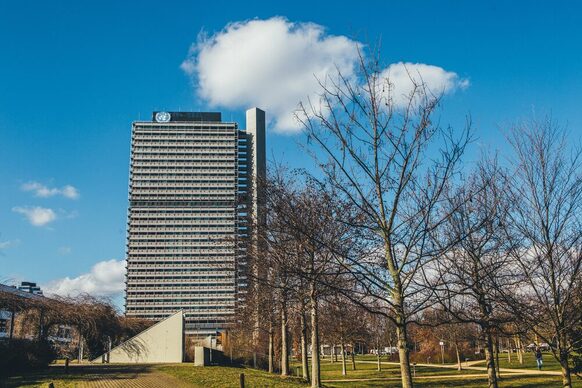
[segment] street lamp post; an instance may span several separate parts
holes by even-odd
[[[440,340],[439,344],[441,348],[441,359],[443,365],[444,363],[444,346],[445,344],[444,340]]]

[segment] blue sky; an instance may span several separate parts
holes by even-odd
[[[111,295],[119,292],[120,266],[96,263],[113,263],[124,258],[130,130],[131,121],[149,118],[152,110],[222,110],[224,119],[242,122],[245,100],[211,107],[182,65],[201,31],[211,37],[232,23],[280,16],[293,23],[312,22],[326,29],[324,35],[342,36],[365,43],[382,38],[382,56],[387,65],[399,62],[421,63],[440,67],[471,85],[447,94],[441,120],[459,126],[470,113],[479,139],[468,158],[474,158],[478,147],[506,148],[500,128],[534,114],[549,114],[570,129],[573,140],[579,140],[582,129],[582,46],[581,3],[548,1],[476,2],[453,1],[387,2],[373,1],[369,7],[341,1],[215,2],[173,1],[157,2],[81,1],[5,1],[0,3],[0,244],[0,280],[26,280],[55,285],[68,276],[70,286],[91,282],[94,292]],[[310,167],[295,143],[303,138],[295,132],[271,131],[267,139],[269,155],[293,166]],[[50,209],[52,214],[42,213],[35,226],[24,216],[35,208]],[[279,92],[283,86],[269,84],[256,91],[262,93]],[[77,198],[64,188],[68,185],[76,188]],[[210,66],[210,71],[224,71]]]

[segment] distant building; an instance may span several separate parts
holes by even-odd
[[[46,300],[39,287],[37,287],[35,283],[27,282],[22,282],[20,286],[15,286],[0,284],[0,294],[4,294],[14,298],[27,300],[26,299],[35,301]],[[8,308],[0,309],[0,339],[5,338],[11,338],[14,333],[15,319],[18,312],[13,311]]]
[[[237,304],[243,297],[246,284],[246,244],[249,238],[247,220],[248,214],[258,214],[257,180],[265,175],[265,112],[256,108],[246,111],[246,130],[240,130],[236,122],[223,122],[219,112],[153,112],[152,121],[133,122],[132,130],[127,246],[126,315],[160,321],[180,310],[184,312],[186,334],[202,336],[215,335],[232,325]]]
[[[32,282],[27,282],[23,281],[20,286],[17,286],[18,290],[31,293],[37,295],[43,295],[43,291],[41,289],[36,283]]]

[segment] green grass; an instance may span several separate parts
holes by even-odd
[[[381,365],[381,371],[377,371],[377,363],[359,362],[362,358],[356,358],[356,370],[352,370],[352,366],[351,361],[347,363],[346,367],[347,371],[347,377],[341,374],[342,367],[340,361],[331,363],[327,359],[321,363],[321,375],[322,379],[327,380],[347,378],[349,379],[356,378],[387,378],[400,376],[400,369],[398,365]],[[416,376],[429,375],[453,375],[474,374],[485,373],[481,371],[469,370],[458,371],[455,369],[432,367],[426,367],[416,366]],[[300,367],[300,363],[291,363],[292,368]],[[366,358],[364,361],[368,361]]]
[[[546,387],[550,388],[557,387],[562,387],[561,380],[559,377],[548,376],[536,377],[528,377],[517,376],[504,378],[500,382],[500,387],[505,388],[537,388]],[[473,388],[481,388],[487,386],[487,378],[474,378],[468,377],[463,379],[450,380],[424,380],[420,378],[415,379],[415,387],[426,388],[456,387]],[[326,384],[325,386],[331,388],[345,388],[384,387],[395,388],[401,386],[400,381],[393,380],[389,381],[364,381]],[[582,385],[579,381],[575,381],[573,386],[576,388],[582,387]]]
[[[511,359],[511,363],[509,363],[508,358],[508,354],[504,353],[499,355],[499,363],[501,368],[505,368],[528,369],[537,370],[537,366],[534,353],[528,352],[523,354],[523,364],[520,364],[516,353],[512,353]],[[543,366],[542,370],[557,371],[561,370],[560,364],[558,362],[551,353],[543,353]]]
[[[157,366],[156,368],[161,371],[177,378],[190,384],[194,387],[202,387],[206,388],[215,387],[239,387],[239,379],[240,373],[244,373],[245,377],[245,387],[261,387],[284,388],[290,388],[305,387],[305,384],[300,380],[296,378],[290,377],[285,378],[262,371],[248,368],[224,367],[211,366],[209,367],[196,367],[191,364],[175,364],[177,365]]]
[[[217,387],[238,387],[240,372],[245,374],[246,387],[260,387],[289,388],[308,387],[300,379],[293,377],[283,378],[277,375],[248,368],[226,367],[196,367],[191,363],[168,365],[90,365],[70,367],[70,374],[64,374],[64,367],[59,365],[44,371],[13,377],[0,381],[0,387],[46,387],[52,381],[56,388],[71,388],[107,375],[107,379],[130,379],[138,373],[154,372],[160,374],[164,373],[173,376],[192,387],[212,388]],[[323,380],[368,379],[376,379],[371,381],[354,381],[326,382],[325,387],[335,388],[378,387],[400,387],[400,375],[398,365],[382,365],[382,371],[378,372],[374,363],[358,363],[355,371],[351,370],[351,363],[347,363],[347,376],[341,376],[341,362],[330,363],[328,359],[321,363]],[[474,388],[486,386],[485,371],[458,371],[451,369],[432,367],[418,367],[414,386],[423,388],[452,387],[463,387]],[[500,383],[500,387],[561,387],[561,376],[517,376],[505,376]],[[456,378],[426,379],[427,375],[434,376],[452,375]],[[582,380],[573,376],[574,387],[582,388]],[[297,367],[298,363],[293,363],[292,367]]]

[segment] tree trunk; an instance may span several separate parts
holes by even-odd
[[[315,283],[312,281],[310,289],[310,298],[311,320],[311,337],[312,359],[312,368],[311,375],[312,373],[311,384],[311,388],[320,388],[321,386],[320,370],[319,347],[318,316],[318,308],[317,304]]]
[[[307,352],[307,327],[305,315],[305,305],[302,301],[302,306],[300,318],[301,332],[301,352],[302,370],[303,380],[309,381],[308,355]]]
[[[487,370],[488,380],[488,388],[498,388],[496,369],[495,362],[493,344],[493,339],[489,328],[485,328],[485,350]]]
[[[340,344],[341,359],[342,363],[342,374],[344,377],[347,373],[346,367],[345,352],[345,351],[343,340],[343,338]]]
[[[461,371],[462,369],[462,363],[460,355],[459,347],[457,342],[456,341],[454,342],[456,354],[458,367],[458,371]]]
[[[333,363],[334,361],[335,345],[331,345],[330,354],[330,363]]]
[[[408,346],[406,326],[402,316],[398,318],[398,324],[396,329],[397,333],[398,341],[399,357],[401,374],[402,384],[403,388],[413,388],[412,375],[410,365],[409,351]]]
[[[377,371],[381,371],[381,365],[380,356],[381,358],[380,351],[379,342],[377,338],[376,340],[377,362]]]
[[[509,339],[507,339],[506,344],[507,342],[508,347],[507,345],[508,359],[508,363],[510,363],[511,365],[512,359],[512,348],[511,343]]]
[[[352,370],[356,370],[355,355],[355,344],[352,343],[351,348],[352,348],[351,355]]]
[[[559,349],[560,355],[559,354],[562,376],[562,386],[565,388],[572,388],[571,372],[570,367],[568,362],[569,356],[567,351],[563,349]]]
[[[83,346],[83,337],[81,333],[79,333],[79,338],[78,359],[78,363],[81,363],[83,360],[83,355],[84,351]]]
[[[43,323],[44,317],[44,313],[42,309],[39,312],[38,332],[38,341],[40,341],[42,340],[44,335],[43,331],[44,331]]]
[[[10,326],[9,337],[9,344],[10,344],[13,338],[14,332],[15,312],[15,309],[12,309],[11,312]]]
[[[287,327],[287,316],[286,305],[283,303],[281,310],[281,375],[286,376],[289,374],[289,365],[288,350]]]
[[[521,340],[519,336],[516,336],[515,339],[515,344],[517,351],[517,353],[519,364],[523,364],[523,350],[521,344]]]
[[[495,364],[495,369],[497,380],[500,380],[501,378],[500,372],[499,367],[500,369],[499,360],[499,339],[497,336],[493,344],[494,348]]]
[[[268,372],[273,374],[274,370],[274,336],[273,323],[272,320],[269,324],[268,342]]]

